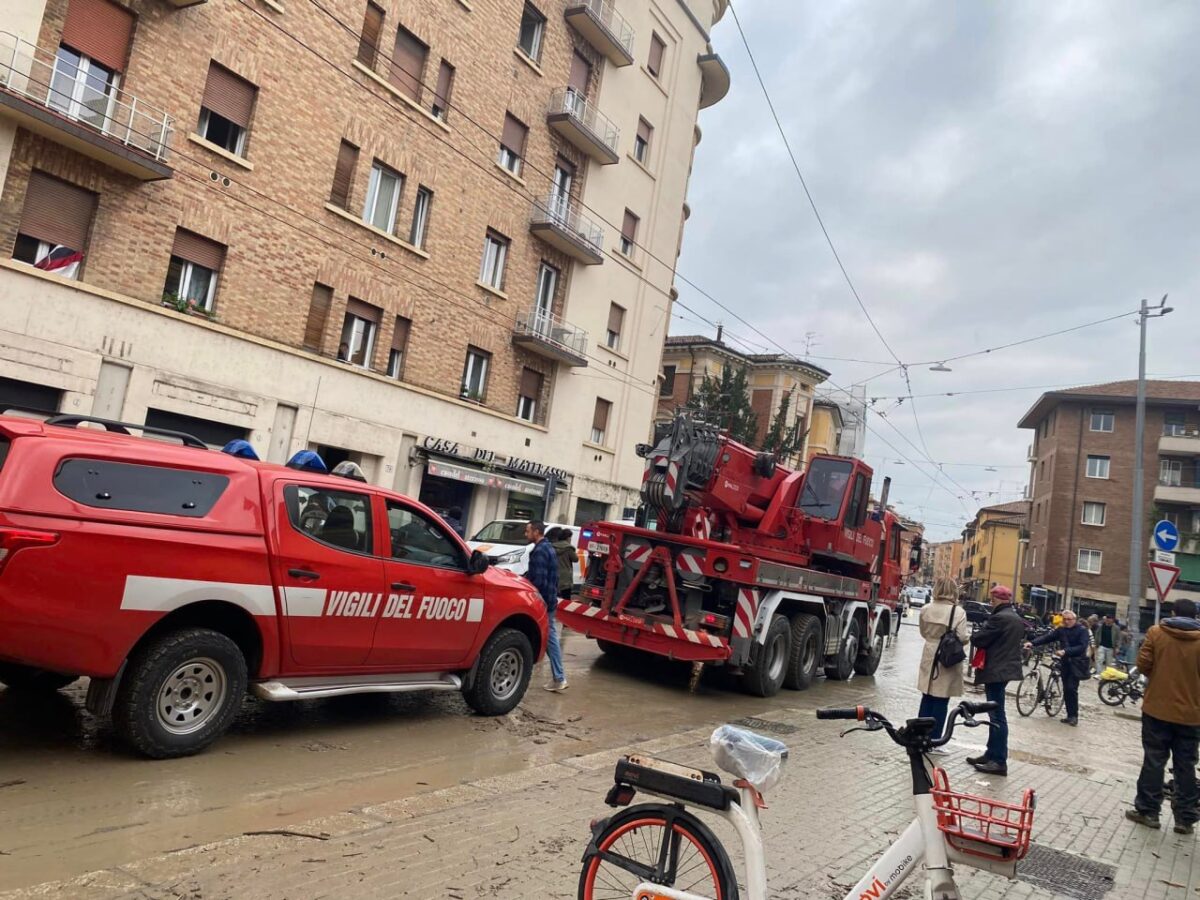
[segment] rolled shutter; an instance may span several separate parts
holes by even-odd
[[[405,352],[409,338],[411,323],[408,319],[397,316],[395,322],[392,338],[391,349],[396,350],[402,353]]]
[[[359,152],[358,148],[348,142],[343,140],[340,145],[330,197],[330,203],[345,209],[349,206],[354,174]]]
[[[62,42],[107,68],[117,71],[124,71],[127,63],[135,18],[130,11],[109,0],[70,0],[65,23],[63,29]]]
[[[309,349],[319,351],[322,347],[325,329],[332,302],[333,288],[317,283],[314,287],[305,329],[303,341],[303,346]]]
[[[661,38],[656,34],[652,34],[651,40],[650,51],[647,66],[651,73],[658,77],[661,71],[665,49],[665,44]]]
[[[527,127],[510,114],[506,114],[502,135],[502,144],[519,157],[524,157],[525,142],[527,131]]]
[[[609,401],[601,399],[597,399],[593,418],[592,427],[599,431],[606,431],[611,405]]]
[[[444,112],[450,107],[450,99],[455,71],[454,67],[442,59],[440,66],[435,98],[435,105]]]
[[[624,313],[624,309],[616,304],[611,304],[608,320],[608,330],[620,334],[622,329]]]
[[[649,144],[652,131],[652,127],[643,119],[639,119],[637,130],[637,137],[646,143]]]
[[[587,61],[577,53],[573,53],[571,62],[568,85],[578,93],[586,96],[590,79],[591,67]]]
[[[348,300],[346,310],[349,313],[378,325],[381,320],[381,309],[350,296]]]
[[[542,387],[543,378],[541,374],[533,369],[527,367],[523,368],[520,383],[520,395],[536,400],[539,399]]]
[[[366,7],[359,45],[357,59],[366,66],[373,69],[376,62],[385,14],[383,9],[368,0]]]
[[[394,47],[391,82],[414,101],[420,98],[420,89],[426,60],[427,48],[420,40],[403,28],[398,28]]]
[[[636,241],[636,235],[639,218],[627,209],[624,215],[624,219],[622,227],[622,235],[631,242]]]
[[[172,255],[214,271],[219,271],[223,263],[226,248],[221,244],[182,228],[177,228],[172,249]]]
[[[30,174],[19,228],[19,232],[33,238],[81,252],[85,250],[90,229],[97,203],[97,194],[35,170]]]
[[[217,63],[212,62],[209,69],[202,102],[204,107],[243,128],[248,130],[254,105],[257,90],[255,86]]]

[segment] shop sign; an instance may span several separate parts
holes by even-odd
[[[426,468],[429,474],[462,482],[540,497],[544,489],[542,484],[506,475],[502,473],[490,472],[472,467],[458,465],[430,459]]]
[[[570,477],[570,473],[558,468],[547,466],[537,462],[513,456],[506,457],[493,451],[474,447],[446,439],[426,435],[423,441],[423,448],[429,451],[455,457],[485,466],[503,468],[511,471],[542,478],[554,476],[563,481]],[[542,487],[538,486],[537,494],[542,494]]]

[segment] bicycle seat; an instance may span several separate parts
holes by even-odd
[[[782,776],[784,763],[788,756],[788,748],[781,742],[748,730],[729,725],[722,725],[715,730],[710,739],[710,750],[718,766],[736,778],[747,782],[763,794],[777,783]]]

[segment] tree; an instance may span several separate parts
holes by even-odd
[[[787,422],[792,396],[790,391],[785,393],[760,450],[773,453],[779,460],[786,460],[802,451],[805,435],[800,430],[802,420],[798,417],[790,427]]]
[[[746,368],[742,367],[724,366],[718,379],[706,374],[688,403],[688,408],[699,414],[704,420],[721,428],[734,440],[751,446],[757,442],[757,418],[751,408]]]

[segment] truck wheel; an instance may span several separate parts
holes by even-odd
[[[822,626],[818,617],[807,613],[797,613],[793,618],[791,624],[791,652],[784,683],[789,689],[798,690],[807,689],[813,682],[823,655],[823,641]]]
[[[841,681],[848,680],[854,672],[861,640],[861,633],[859,621],[855,619],[851,621],[847,634],[841,643],[833,665],[827,665],[824,672],[828,678]]]
[[[247,665],[239,647],[225,635],[205,628],[189,628],[162,635],[141,647],[130,657],[113,709],[113,724],[119,736],[143,755],[153,758],[172,758],[194,754],[206,748],[227,730],[240,708],[247,688]]]
[[[868,652],[858,657],[854,663],[854,670],[856,674],[867,676],[873,676],[878,669],[884,650],[885,637],[884,633],[878,633]]]
[[[79,678],[75,675],[62,674],[42,669],[16,664],[0,663],[0,683],[12,690],[27,692],[50,693],[71,684]]]
[[[533,654],[529,639],[522,633],[512,628],[501,628],[491,636],[481,652],[476,676],[470,687],[464,690],[464,698],[471,708],[482,715],[493,716],[506,714],[516,707],[525,694],[532,672]]]
[[[783,684],[791,654],[791,624],[787,618],[778,614],[773,616],[762,644],[755,643],[752,648],[751,662],[744,670],[741,677],[742,688],[748,693],[761,697],[770,697],[776,695]]]

